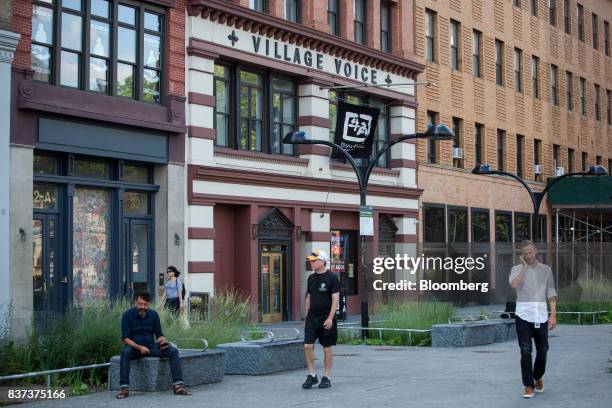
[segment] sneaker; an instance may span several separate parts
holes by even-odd
[[[535,380],[535,391],[539,393],[543,392],[544,391],[544,387],[543,380],[541,379],[537,380]]]
[[[303,384],[302,387],[305,389],[311,389],[313,385],[317,384],[318,383],[318,379],[317,376],[308,375],[306,380]]]
[[[129,389],[125,387],[124,387],[120,389],[120,391],[116,394],[116,398],[119,399],[124,399],[128,397],[129,395]]]
[[[525,390],[523,396],[525,398],[532,398],[534,395],[534,391],[533,387],[525,387]]]
[[[323,376],[321,381],[319,385],[319,388],[329,388],[331,387],[331,383],[330,379],[326,376]]]

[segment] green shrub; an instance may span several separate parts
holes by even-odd
[[[375,319],[370,323],[370,327],[430,330],[433,324],[447,323],[449,318],[455,314],[455,309],[450,303],[438,302],[417,302],[399,299],[395,299],[386,304],[376,307]],[[430,346],[432,341],[429,333],[382,331],[370,330],[366,344],[371,345],[414,346]],[[361,344],[360,338],[361,334],[359,330],[340,330],[338,341],[345,344]]]
[[[241,332],[254,326],[256,315],[248,297],[233,289],[229,289],[222,292],[210,300],[210,314],[209,319],[204,321],[192,320],[186,322],[184,318],[180,317],[160,307],[157,308],[165,335],[168,340],[176,344],[181,348],[202,348],[202,338],[206,339],[211,349],[222,343],[239,341]]]
[[[52,318],[44,329],[33,330],[24,342],[18,343],[11,340],[5,325],[0,326],[0,375],[6,375],[102,363],[108,362],[113,355],[119,354],[122,346],[120,330],[121,315],[133,305],[126,301],[113,302],[97,302],[79,309],[71,309],[63,315]],[[159,314],[165,336],[180,348],[203,348],[202,337],[207,340],[211,348],[220,343],[236,341],[240,340],[241,331],[253,327],[255,315],[249,298],[231,289],[220,293],[211,299],[209,320],[201,321],[178,316],[166,310],[161,305],[152,305]],[[71,394],[82,394],[103,386],[107,377],[107,369],[99,369],[68,373],[54,376],[54,385],[69,387]],[[44,378],[38,377],[27,382],[43,383]]]
[[[575,295],[566,297],[574,299],[565,301],[564,291],[560,291],[559,296],[559,300],[557,306],[557,310],[561,312],[567,311],[576,312],[603,311],[608,311],[604,314],[598,314],[595,318],[595,324],[601,324],[612,323],[612,281],[608,280],[591,280],[579,279],[573,288],[566,288],[565,292],[570,292]],[[565,324],[579,324],[578,315],[560,313],[557,317],[558,323]],[[593,319],[592,315],[584,314],[580,318],[580,324],[593,324]],[[576,298],[576,293],[579,293],[579,298]]]

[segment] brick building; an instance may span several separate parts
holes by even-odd
[[[185,5],[183,0],[117,1],[99,0],[15,0],[2,3],[2,22],[6,20],[5,10],[12,11],[11,27],[20,37],[10,73],[10,111],[10,136],[10,260],[10,265],[2,268],[2,287],[8,287],[12,310],[11,325],[15,336],[23,335],[32,321],[51,312],[60,312],[68,305],[82,305],[115,297],[130,297],[134,290],[156,289],[156,271],[171,263],[182,269],[184,252],[185,102],[184,39]]]
[[[12,0],[8,0],[0,3],[0,82],[2,86],[0,90],[0,270],[4,271],[0,275],[0,316],[4,316],[8,312],[10,303],[10,283],[8,271],[10,267],[9,234],[9,214],[10,168],[10,133],[11,119],[10,114],[11,96],[10,92],[11,86],[11,65],[20,35],[12,30]]]
[[[415,6],[415,53],[427,64],[419,79],[435,81],[437,85],[418,89],[417,127],[422,130],[431,122],[442,122],[452,127],[457,137],[454,142],[418,142],[417,159],[419,163],[418,184],[422,188],[420,242],[512,243],[531,237],[529,224],[533,208],[527,192],[514,180],[491,176],[472,175],[471,170],[477,163],[488,163],[494,168],[517,174],[528,182],[534,190],[541,191],[548,177],[588,169],[588,165],[599,164],[611,169],[612,163],[612,71],[610,28],[612,20],[612,3],[608,0],[551,0],[439,1],[417,0]],[[546,202],[542,204],[539,238],[549,241],[556,235],[557,213]],[[610,220],[610,203],[598,207],[608,209],[596,217]]]
[[[306,278],[305,256],[317,247],[333,252],[331,267],[348,293],[348,310],[353,313],[359,311],[362,273],[358,265],[359,205],[358,187],[351,167],[344,163],[329,160],[329,150],[323,146],[288,146],[281,143],[282,136],[292,130],[302,129],[313,139],[328,140],[335,126],[337,99],[381,107],[375,151],[396,135],[414,133],[416,103],[412,86],[392,88],[360,87],[365,84],[412,83],[422,68],[413,55],[412,0],[387,1],[305,0],[243,0],[232,2],[216,0],[188,0],[186,28],[187,49],[186,70],[188,145],[187,207],[185,221],[189,232],[186,253],[189,287],[193,298],[210,296],[213,292],[230,286],[249,293],[264,322],[301,318]],[[416,185],[415,144],[405,142],[396,145],[375,170],[370,184],[368,204],[374,207],[374,237],[369,240],[369,254],[414,251],[419,190]]]

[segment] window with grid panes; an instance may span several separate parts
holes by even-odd
[[[144,3],[128,1],[113,2],[106,0],[35,0],[33,4],[32,27],[32,66],[35,80],[62,86],[156,103],[161,103],[163,88],[163,47],[165,31],[164,10]]]
[[[296,130],[296,86],[294,81],[270,71],[260,71],[249,68],[244,68],[236,64],[222,62],[216,64],[214,69],[215,117],[216,145],[242,150],[275,154],[293,155],[293,146],[282,142],[282,138],[288,133]]]

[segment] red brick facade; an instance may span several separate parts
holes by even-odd
[[[167,90],[169,94],[180,96],[184,96],[185,92],[184,88],[185,86],[185,0],[176,0],[175,7],[167,10],[166,17],[168,22],[166,42],[167,46],[166,59],[166,66],[168,67],[167,76],[168,85]]]
[[[184,72],[185,50],[185,0],[175,0],[175,4],[173,8],[167,8],[166,12],[167,30],[165,39],[166,67],[167,93],[176,96],[184,96],[184,92],[185,76]],[[32,0],[13,0],[13,7],[12,30],[22,35],[14,57],[13,66],[20,69],[31,69],[31,48]]]
[[[13,13],[12,26],[14,32],[21,34],[21,38],[14,56],[13,65],[14,67],[22,69],[31,69],[31,48],[32,4],[31,0],[13,0]]]
[[[391,9],[391,40],[392,54],[408,59],[415,60],[414,50],[413,17],[414,0],[393,0],[389,2]],[[328,0],[303,0],[300,2],[301,8],[301,25],[324,32],[330,33],[331,29],[327,19]],[[380,50],[380,1],[366,1],[366,45]],[[354,37],[354,0],[338,0],[339,6],[339,37],[353,41]],[[275,17],[284,18],[285,10],[285,0],[268,0],[267,13]],[[234,3],[248,8],[250,0],[230,0]]]

